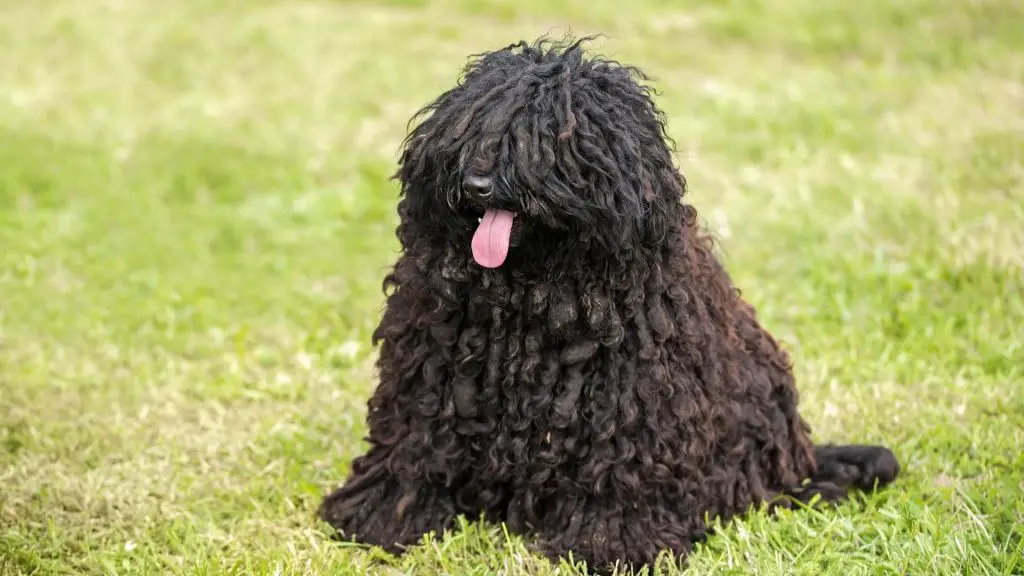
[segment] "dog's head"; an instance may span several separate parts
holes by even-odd
[[[565,45],[542,41],[532,44],[522,42],[475,57],[466,68],[461,82],[416,114],[425,118],[407,137],[396,176],[401,182],[406,205],[403,216],[452,242],[464,243],[478,265],[492,269],[506,264],[510,249],[533,261],[544,260],[546,254],[606,256],[620,261],[657,247],[666,237],[669,216],[685,190],[685,180],[673,164],[662,114],[652,101],[652,90],[641,83],[648,79],[640,70],[605,59],[586,56],[579,40]]]

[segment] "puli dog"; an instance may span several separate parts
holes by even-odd
[[[318,514],[343,537],[398,553],[430,532],[440,536],[459,515],[504,523],[551,558],[572,556],[596,572],[649,565],[667,550],[681,561],[708,532],[707,518],[729,519],[754,507],[840,501],[853,489],[868,490],[890,483],[900,471],[895,456],[883,446],[815,446],[801,413],[789,359],[733,285],[692,205],[683,202],[687,180],[675,166],[664,117],[642,70],[586,53],[583,40],[522,42],[471,58],[459,83],[413,116],[422,120],[405,139],[395,178],[401,183],[397,232],[402,252],[382,283],[388,300],[372,340],[379,345],[379,383],[368,403],[368,451],[354,460],[346,482],[323,500]]]

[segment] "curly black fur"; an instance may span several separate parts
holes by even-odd
[[[705,515],[726,519],[763,503],[843,499],[850,488],[869,489],[893,481],[900,467],[889,449],[869,446],[814,446],[800,413],[789,360],[736,290],[699,225],[695,208],[682,201],[687,183],[674,164],[664,120],[641,70],[585,54],[580,41],[566,43],[520,43],[473,58],[460,82],[416,115],[422,119],[406,140],[396,177],[402,186],[397,234],[404,251],[383,283],[389,298],[373,342],[379,345],[379,384],[368,404],[369,452],[354,460],[348,481],[323,501],[319,515],[344,535],[397,553],[431,531],[441,535],[459,514],[505,522],[512,531],[536,536],[541,549],[553,558],[571,553],[600,572],[617,563],[638,567],[650,563],[665,549],[683,557],[706,532]],[[518,212],[507,262],[493,270],[476,265],[470,253],[471,236],[485,207]],[[464,192],[467,177],[493,182],[493,194],[481,201]]]

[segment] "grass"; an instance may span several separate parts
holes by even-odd
[[[1012,0],[821,1],[637,1],[628,12],[612,1],[462,0],[368,2],[256,0],[34,0],[0,5],[0,574],[44,574],[575,574],[569,563],[553,564],[530,554],[522,540],[470,518],[462,532],[426,542],[401,558],[332,543],[312,514],[322,494],[340,480],[361,445],[365,400],[374,384],[368,335],[378,318],[380,276],[395,256],[395,187],[387,180],[410,113],[452,83],[466,55],[544,32],[607,32],[595,49],[644,67],[655,76],[697,207],[720,238],[730,271],[797,360],[803,407],[818,439],[884,443],[895,449],[907,472],[893,488],[836,510],[788,514],[774,522],[757,513],[725,527],[689,559],[690,574],[1024,574],[1024,59],[1024,7]]]

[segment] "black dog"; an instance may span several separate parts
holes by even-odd
[[[726,519],[756,506],[842,500],[852,488],[869,490],[893,481],[900,467],[888,448],[868,446],[814,446],[800,413],[788,356],[758,322],[720,264],[692,206],[682,202],[687,182],[673,163],[663,117],[640,70],[586,55],[580,44],[539,43],[520,43],[474,58],[460,83],[419,112],[425,117],[407,138],[396,176],[402,187],[397,234],[404,251],[383,283],[389,299],[373,341],[379,344],[379,385],[368,404],[369,451],[355,460],[347,482],[323,501],[319,515],[343,535],[397,553],[432,530],[439,536],[459,514],[504,522],[512,531],[536,536],[541,550],[553,558],[571,553],[599,572],[617,564],[639,568],[667,550],[684,557],[706,532],[705,515]]]

